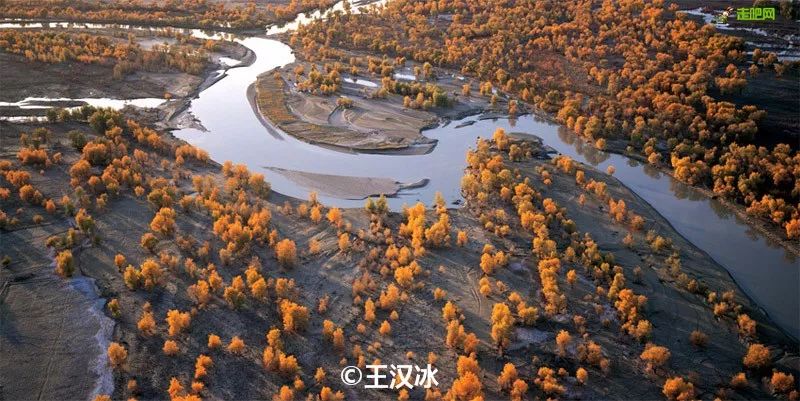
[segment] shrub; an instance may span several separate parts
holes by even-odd
[[[267,195],[271,189],[271,185],[265,181],[263,174],[255,173],[250,176],[248,180],[248,184],[251,190],[262,197]]]
[[[284,239],[276,244],[275,250],[278,261],[281,265],[285,267],[290,267],[295,265],[297,257],[296,254],[296,246],[294,241],[288,239]]]
[[[294,401],[295,397],[295,393],[292,389],[285,385],[283,385],[276,394],[272,397],[273,401]]]
[[[166,319],[168,326],[168,333],[170,337],[174,337],[178,335],[189,327],[191,320],[190,314],[187,312],[182,312],[173,309],[168,311]]]
[[[231,340],[227,348],[227,350],[233,354],[240,355],[244,352],[245,348],[245,344],[243,340],[238,336],[234,336]]]
[[[27,184],[22,186],[19,190],[20,199],[31,204],[36,205],[41,204],[43,200],[43,195],[30,184]]]
[[[253,297],[254,298],[259,301],[264,302],[267,300],[267,283],[263,277],[259,278],[251,285],[250,290]]]
[[[292,355],[286,355],[281,352],[278,356],[278,370],[281,375],[286,378],[290,378],[295,377],[298,373],[300,369],[296,358]]]
[[[509,143],[509,138],[504,129],[498,128],[494,131],[492,139],[499,150],[507,150]]]
[[[321,401],[343,401],[345,398],[343,391],[337,391],[335,392],[328,387],[327,386],[323,386],[320,392],[319,399]]]
[[[126,285],[129,289],[134,290],[138,288],[141,284],[142,278],[140,272],[136,268],[131,265],[128,265],[125,270],[123,276],[124,281]]]
[[[400,299],[400,289],[393,284],[389,284],[386,290],[380,294],[379,298],[378,303],[381,309],[388,310],[394,309]]]
[[[442,316],[445,322],[448,322],[457,318],[458,316],[458,311],[456,307],[452,302],[448,301],[442,309]]]
[[[76,130],[71,130],[68,134],[69,139],[72,145],[77,151],[82,152],[83,148],[88,142],[85,135],[81,132]]]
[[[338,241],[338,245],[341,252],[346,252],[349,250],[350,246],[350,237],[348,233],[342,233],[339,237]]]
[[[170,395],[171,399],[176,400],[180,398],[185,395],[185,390],[176,377],[172,377],[167,392]]]
[[[91,166],[86,160],[80,159],[70,167],[69,173],[72,178],[78,181],[84,181],[88,179],[91,174]]]
[[[588,373],[585,368],[579,367],[576,372],[576,377],[577,379],[580,384],[586,384],[588,380]]]
[[[437,222],[436,220],[429,228],[424,231],[426,242],[427,244],[435,247],[439,247],[449,245],[450,239],[450,222],[449,217],[444,206],[436,206],[445,212],[440,212]]]
[[[330,208],[326,216],[327,220],[329,221],[329,223],[337,227],[341,227],[342,221],[342,213],[340,209],[338,208]]]
[[[735,389],[741,389],[747,386],[748,385],[748,381],[746,376],[744,372],[740,372],[732,376],[730,383],[730,386],[734,388]]]
[[[140,245],[145,249],[154,254],[154,250],[159,241],[157,237],[153,233],[147,232],[141,236]]]
[[[332,337],[332,341],[335,351],[336,349],[339,353],[340,352],[344,351],[344,333],[342,329],[343,328],[337,328],[333,333]]]
[[[666,347],[653,345],[654,344],[647,344],[644,350],[640,356],[641,359],[647,363],[647,371],[653,371],[657,368],[665,366],[671,355],[670,351]]]
[[[385,320],[384,320],[381,325],[379,329],[379,333],[383,336],[387,336],[391,334],[391,326],[389,322]]]
[[[18,170],[13,171],[9,171],[5,173],[5,179],[15,187],[19,188],[26,184],[30,183],[30,174],[24,171]]]
[[[197,283],[190,285],[187,289],[187,294],[192,301],[201,308],[209,302],[211,298],[211,294],[210,287],[207,281],[203,280],[198,280]]]
[[[495,343],[501,350],[508,345],[513,330],[514,320],[509,308],[505,303],[496,303],[493,308],[491,319],[492,326],[491,329],[491,336]]]
[[[275,289],[276,297],[280,299],[292,297],[296,293],[295,288],[295,282],[293,279],[279,278],[275,280]]]
[[[229,305],[231,307],[235,309],[240,307],[244,302],[246,298],[245,292],[246,288],[243,280],[241,276],[236,276],[231,280],[231,285],[225,288],[223,295],[223,297]]]
[[[670,400],[683,401],[690,401],[694,399],[695,391],[692,383],[684,381],[684,379],[680,377],[667,379],[662,389],[662,393]]]
[[[571,343],[572,339],[569,333],[565,330],[561,330],[556,337],[556,342],[559,356],[564,357],[566,354],[566,350],[570,343]]]
[[[315,223],[319,223],[322,218],[322,213],[320,209],[319,205],[316,205],[311,208],[311,212],[309,212],[308,217],[309,218]]]
[[[708,340],[708,336],[704,333],[698,330],[694,330],[690,335],[690,342],[694,345],[698,347],[705,347],[707,344]]]
[[[63,277],[71,277],[73,274],[75,269],[73,256],[71,250],[64,250],[57,254],[56,259],[56,268],[55,266],[56,273]]]
[[[305,330],[309,319],[309,313],[307,308],[286,299],[283,299],[280,303],[279,308],[282,318],[284,330],[291,332]]]
[[[364,320],[371,323],[372,322],[376,319],[375,309],[375,305],[371,298],[368,298],[366,302],[364,304]]]
[[[454,380],[452,385],[446,396],[446,399],[467,400],[482,399],[482,385],[479,378],[473,372],[466,372]]]
[[[496,267],[495,259],[488,253],[483,253],[480,262],[480,266],[484,273],[488,275],[491,275]]]
[[[413,268],[409,266],[404,267],[398,267],[395,271],[394,275],[395,279],[401,287],[408,288],[413,284],[414,278],[413,272]]]
[[[108,302],[107,307],[109,311],[110,314],[116,319],[118,319],[121,315],[121,311],[118,299],[114,298]]]
[[[315,373],[314,377],[316,382],[319,383],[323,383],[325,379],[326,374],[325,370],[321,367],[318,367]]]
[[[169,356],[173,356],[178,354],[179,350],[178,346],[176,342],[172,340],[165,340],[164,344],[162,349],[165,355]]]
[[[147,197],[148,202],[154,207],[159,209],[163,208],[167,208],[172,206],[175,195],[171,188],[156,188],[149,193]]]
[[[487,297],[492,294],[492,288],[491,283],[488,277],[483,277],[479,282],[479,291],[482,296]]]
[[[213,364],[211,357],[202,354],[197,357],[195,364],[195,371],[194,378],[199,379],[206,376],[208,370]]]
[[[768,348],[761,344],[751,344],[749,347],[747,352],[743,359],[743,363],[745,367],[750,368],[762,368],[768,366],[770,363],[770,352]]]
[[[518,377],[517,371],[515,367],[512,363],[506,363],[504,366],[502,371],[497,380],[499,385],[502,389],[506,390],[510,389],[513,383]]]
[[[337,99],[337,106],[339,106],[343,108],[348,109],[352,108],[352,107],[354,103],[352,99],[348,98],[349,97],[342,96]]]
[[[457,245],[461,247],[465,246],[468,240],[468,238],[466,232],[464,231],[459,230],[457,233],[457,242],[456,240]]]
[[[321,248],[320,242],[315,238],[312,238],[309,242],[309,253],[313,255],[317,254],[320,252]]]
[[[565,388],[558,383],[554,370],[548,367],[540,367],[537,373],[537,377],[534,382],[542,391],[549,395],[559,395],[565,393]]]
[[[116,369],[120,368],[125,362],[127,358],[128,353],[126,349],[120,344],[116,342],[112,342],[109,346],[107,350],[109,361],[112,367]]]
[[[743,337],[748,338],[754,338],[756,334],[756,321],[752,319],[746,314],[740,314],[737,319],[738,326],[739,330],[739,334]]]
[[[89,162],[92,166],[103,166],[109,164],[109,163],[113,157],[112,150],[112,145],[101,142],[92,141],[88,143],[83,147],[82,152],[83,158]]]
[[[792,374],[788,374],[778,371],[773,371],[770,381],[770,385],[773,391],[774,392],[779,394],[782,393],[788,393],[793,390],[794,384],[794,377]]]
[[[545,312],[549,315],[553,315],[562,312],[566,307],[566,298],[559,290],[557,282],[557,275],[560,268],[560,261],[556,258],[542,259],[538,262],[538,267],[542,287],[542,291],[547,302],[545,308]]]
[[[592,341],[590,340],[584,344],[579,345],[577,348],[579,361],[588,363],[599,367],[605,371],[607,371],[610,366],[609,360],[603,356],[602,350],[601,346]]]
[[[125,256],[121,254],[116,254],[114,260],[115,265],[118,269],[118,270],[122,271],[123,266],[125,266],[127,262]]]
[[[145,336],[149,336],[155,333],[156,323],[152,312],[149,307],[149,303],[145,305],[145,309],[141,317],[137,323],[137,327]]]
[[[144,287],[148,290],[152,290],[155,286],[159,285],[160,281],[163,271],[159,263],[153,259],[146,259],[140,267],[140,273],[143,280]]]
[[[209,349],[215,349],[220,347],[222,343],[221,339],[218,335],[214,334],[209,334],[208,339],[207,345]]]
[[[524,302],[520,302],[517,306],[517,313],[519,317],[523,324],[530,326],[534,324],[538,318],[538,308],[533,306],[527,306]]]
[[[37,166],[44,167],[48,165],[50,161],[47,154],[47,151],[43,149],[22,148],[18,153],[18,159],[25,165],[32,165]]]
[[[155,215],[150,224],[150,229],[163,235],[171,235],[175,232],[176,226],[175,222],[176,212],[171,208],[163,207]]]
[[[76,224],[81,231],[82,232],[88,234],[94,230],[95,224],[93,218],[89,215],[85,209],[81,208],[75,216],[75,220]]]

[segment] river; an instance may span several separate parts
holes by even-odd
[[[214,160],[246,164],[253,171],[263,172],[276,192],[304,199],[310,190],[275,172],[272,168],[348,176],[386,177],[402,182],[414,182],[427,177],[430,181],[426,187],[402,192],[390,201],[390,206],[397,210],[402,204],[420,201],[430,204],[438,190],[450,204],[460,200],[460,181],[465,165],[465,153],[479,137],[489,137],[496,127],[536,135],[556,151],[604,171],[609,164],[616,167],[615,177],[659,212],[678,232],[724,267],[744,291],[788,334],[796,339],[800,330],[800,272],[797,261],[779,245],[767,239],[715,200],[669,176],[625,156],[598,151],[564,128],[529,115],[514,119],[480,120],[476,117],[469,117],[423,132],[426,136],[439,141],[433,151],[423,155],[398,155],[347,153],[309,144],[279,132],[270,134],[256,116],[247,98],[247,90],[259,74],[295,61],[291,49],[282,42],[264,37],[239,37],[226,34],[224,38],[234,40],[252,50],[256,57],[252,64],[228,70],[225,77],[199,94],[191,103],[188,110],[206,130],[190,128],[173,131],[176,136],[208,151]],[[319,196],[328,206],[360,207],[364,202]],[[223,35],[194,30],[192,34],[201,37],[218,37]],[[309,19],[303,15],[295,22],[304,23]]]

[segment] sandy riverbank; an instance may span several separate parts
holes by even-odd
[[[341,176],[288,170],[276,168],[269,169],[286,177],[301,186],[308,188],[309,192],[315,191],[321,194],[343,199],[365,199],[372,196],[384,195],[388,197],[395,196],[399,191],[412,189],[426,185],[429,180],[425,179],[412,183],[402,183],[388,178]]]
[[[395,136],[385,132],[375,131],[357,131],[348,127],[339,127],[332,125],[321,125],[306,121],[296,115],[289,107],[289,99],[292,95],[289,91],[287,83],[282,79],[273,78],[273,72],[266,72],[260,76],[255,86],[254,99],[257,112],[266,117],[268,121],[287,133],[306,142],[334,147],[352,151],[383,152],[403,151],[417,145],[429,145],[433,143],[419,135],[415,138],[410,138],[406,136]],[[429,151],[428,146],[420,146],[416,152],[424,153]],[[303,103],[304,106],[311,106],[311,103]]]

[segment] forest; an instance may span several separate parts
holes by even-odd
[[[715,194],[745,205],[747,212],[780,228],[785,238],[800,238],[800,179],[800,157],[792,144],[760,145],[770,133],[759,131],[759,123],[767,112],[754,105],[741,105],[717,99],[723,94],[740,92],[749,80],[798,73],[798,62],[780,62],[774,53],[758,49],[751,55],[746,54],[743,40],[716,32],[712,26],[699,24],[663,1],[582,1],[565,3],[553,1],[521,2],[400,0],[367,14],[341,14],[319,23],[304,26],[293,35],[291,41],[308,59],[350,60],[347,49],[404,58],[456,70],[479,81],[482,88],[495,88],[552,116],[600,148],[619,144],[619,151],[640,155],[653,165],[670,168],[679,180],[711,189]]]
[[[23,55],[30,62],[60,63],[66,61],[76,61],[82,63],[94,63],[114,66],[113,73],[118,80],[128,73],[138,70],[155,71],[176,70],[198,76],[205,68],[208,57],[203,46],[213,47],[213,41],[200,46],[194,46],[190,44],[156,45],[146,51],[130,37],[127,41],[117,41],[106,36],[83,33],[70,33],[50,31],[23,31],[13,30],[0,30],[0,49],[11,53]]]
[[[73,21],[88,21],[106,23],[140,24],[183,27],[192,27],[224,30],[263,29],[266,25],[292,19],[296,14],[330,6],[336,1],[330,0],[292,0],[284,4],[269,4],[265,7],[258,7],[254,1],[244,5],[228,5],[223,2],[203,0],[160,0],[156,1],[138,0],[128,0],[109,2],[86,0],[46,0],[42,1],[22,0],[4,0],[0,5],[0,16],[7,18],[20,18],[37,20],[50,19]]]

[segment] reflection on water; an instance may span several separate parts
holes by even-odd
[[[728,208],[726,207],[720,202],[710,202],[710,205],[716,214],[718,216],[722,218],[729,218],[737,215]],[[697,200],[702,200],[698,198]]]
[[[643,173],[650,177],[654,179],[660,179],[661,177],[661,170],[660,170],[649,164],[644,164],[641,168],[643,169]],[[679,184],[681,183],[676,181],[675,184]]]
[[[158,35],[173,36],[174,32],[192,36],[199,39],[228,40],[233,40],[235,35],[231,33],[199,29],[151,26],[124,24],[116,24],[96,23],[74,22],[54,21],[50,22],[32,22],[17,19],[13,20],[3,20],[0,24],[0,29],[28,29],[41,28],[82,29],[115,29],[141,31],[146,31]]]
[[[345,82],[346,82],[355,84],[371,88],[376,88],[379,86],[376,83],[365,79],[357,78],[348,78],[346,77],[341,79]]]
[[[280,25],[273,25],[268,27],[266,32],[268,36],[285,33],[296,30],[301,26],[315,20],[328,18],[338,12],[343,13],[349,11],[354,14],[358,14],[363,9],[368,6],[377,6],[385,4],[387,0],[381,0],[375,1],[365,0],[357,1],[340,1],[329,8],[324,10],[319,9],[306,13],[299,13],[294,20]]]
[[[154,108],[166,102],[166,99],[156,98],[122,99],[100,98],[57,98],[35,97],[29,97],[17,102],[0,102],[0,107],[17,107],[21,109],[47,109],[70,103],[81,103],[99,108],[110,108],[118,110],[130,105],[131,106],[143,108]],[[78,108],[81,106],[74,106],[67,109],[73,109]]]

